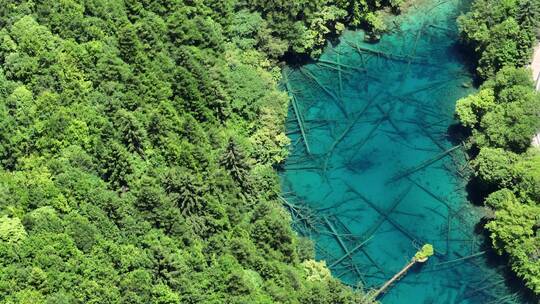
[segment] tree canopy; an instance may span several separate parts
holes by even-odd
[[[497,71],[506,66],[518,67],[526,65],[530,60],[537,30],[540,23],[540,0],[512,0],[508,1],[492,0],[475,0],[469,13],[460,16],[458,20],[463,39],[477,55],[477,70],[480,77],[486,79],[495,75]]]
[[[481,187],[473,191],[485,191],[490,194],[485,198],[485,205],[491,210],[486,228],[490,233],[493,246],[499,254],[506,254],[509,258],[511,266],[516,273],[534,293],[540,294],[540,236],[538,232],[540,217],[540,150],[530,147],[532,138],[540,129],[540,94],[534,90],[533,81],[530,70],[523,67],[529,63],[536,32],[540,21],[540,1],[534,0],[498,1],[484,0],[475,0],[472,6],[472,10],[459,18],[463,41],[474,50],[477,56],[477,69],[479,76],[485,80],[477,93],[457,101],[456,115],[463,127],[471,134],[467,143],[474,158],[471,163]]]
[[[277,88],[281,73],[274,60],[287,52],[311,53],[320,48],[327,36],[343,28],[343,22],[369,22],[365,15],[384,4],[374,1],[334,1],[199,1],[87,0],[37,1],[3,1],[0,11],[0,196],[0,300],[9,303],[357,303],[361,295],[333,278],[324,264],[313,260],[313,250],[291,230],[290,217],[278,201],[279,183],[273,166],[285,160],[289,141],[283,130],[289,98]]]

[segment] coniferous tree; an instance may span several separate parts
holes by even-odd
[[[205,188],[198,176],[193,172],[179,168],[174,168],[168,171],[164,180],[165,189],[170,198],[181,211],[182,215],[191,215],[200,213],[203,209],[205,204],[204,199]]]
[[[104,149],[106,149],[102,159],[102,166],[105,180],[109,181],[114,188],[118,190],[126,191],[128,184],[128,177],[133,171],[129,157],[129,153],[124,146],[117,143],[113,143],[108,147]]]
[[[246,191],[249,187],[248,175],[249,173],[250,167],[247,161],[246,157],[240,147],[232,137],[228,140],[228,144],[222,157],[220,163],[229,173],[233,179]]]
[[[328,0],[268,1],[206,0],[202,1],[138,0],[62,0],[5,0],[0,10],[0,225],[0,303],[270,303],[285,302],[308,304],[312,298],[322,303],[355,303],[356,292],[330,278],[315,283],[305,278],[305,264],[296,258],[297,243],[286,214],[273,199],[280,186],[270,166],[287,154],[284,130],[287,96],[278,90],[278,67],[273,60],[290,50],[308,53],[322,46],[344,12]],[[270,214],[252,221],[246,201],[256,201],[259,207],[267,208]],[[223,141],[223,134],[229,134],[246,145]],[[223,157],[214,151],[226,151]]]
[[[527,30],[531,29],[535,29],[540,23],[540,0],[523,0],[519,1],[519,5],[517,15],[517,19],[521,26]]]
[[[137,36],[135,27],[130,23],[128,23],[122,27],[119,32],[118,37],[119,43],[119,47],[122,57],[125,61],[129,63],[133,63],[139,55],[141,51],[141,44]]]
[[[144,130],[140,124],[140,123],[132,113],[124,110],[120,110],[118,116],[118,126],[124,143],[130,152],[135,152],[143,156],[144,150],[143,143],[145,135]]]

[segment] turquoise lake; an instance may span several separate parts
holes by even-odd
[[[526,303],[519,290],[512,287],[503,263],[496,262],[481,229],[482,208],[467,201],[466,157],[459,144],[450,140],[448,128],[455,123],[453,115],[456,100],[474,92],[471,72],[459,50],[456,19],[467,7],[467,1],[426,1],[392,19],[389,32],[376,44],[365,43],[362,31],[348,31],[342,34],[337,43],[326,49],[320,60],[300,67],[290,67],[284,70],[286,88],[293,99],[286,127],[292,142],[289,158],[281,175],[284,202],[291,212],[295,229],[302,235],[311,238],[315,243],[317,258],[325,260],[335,276],[351,286],[361,284],[369,288],[377,288],[401,269],[424,243],[434,244],[436,253],[427,263],[416,266],[379,299],[385,304],[460,303]]]

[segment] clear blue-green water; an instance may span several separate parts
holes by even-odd
[[[325,259],[333,274],[348,284],[376,288],[380,286],[407,263],[423,243],[434,244],[436,254],[426,263],[415,267],[380,298],[383,303],[525,303],[517,291],[509,286],[502,265],[492,261],[483,235],[476,232],[483,210],[467,201],[465,155],[459,148],[447,153],[454,145],[448,135],[448,127],[455,123],[453,116],[455,101],[473,92],[471,75],[459,51],[457,40],[456,17],[468,6],[459,0],[443,1],[425,0],[390,22],[392,31],[375,44],[365,43],[362,31],[350,31],[343,34],[336,45],[328,48],[318,62],[286,69],[287,90],[294,98],[287,124],[292,149],[282,174],[283,196],[290,208],[297,232],[314,240],[318,259]],[[302,124],[305,136],[299,131]]]

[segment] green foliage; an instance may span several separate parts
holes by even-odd
[[[478,126],[483,116],[495,106],[495,99],[493,90],[489,89],[483,89],[476,94],[463,98],[457,101],[456,108],[456,113],[457,117],[463,126],[470,128],[474,128]]]
[[[277,199],[280,183],[272,166],[285,160],[289,141],[283,130],[289,98],[278,89],[280,70],[272,61],[286,52],[310,53],[325,43],[325,38],[343,27],[348,11],[327,1],[85,1],[22,1],[3,1],[0,26],[0,177],[0,300],[11,303],[357,303],[361,294],[339,283],[322,263],[316,263],[306,272],[306,261],[314,258],[312,243],[300,242],[290,226],[290,218]],[[380,6],[369,4],[363,14]]]
[[[247,24],[237,24],[235,31],[239,31],[244,34],[251,33],[251,37],[257,37],[255,41],[251,40],[250,43],[256,44],[272,58],[279,57],[288,51],[297,54],[319,55],[326,42],[326,38],[330,35],[337,34],[343,30],[345,25],[356,27],[364,27],[370,35],[378,35],[386,30],[386,26],[383,21],[382,14],[377,12],[385,7],[391,7],[395,12],[399,12],[402,1],[360,0],[349,1],[337,0],[312,0],[278,1],[248,0],[243,3],[242,7],[254,14],[248,15],[247,11],[242,16]],[[260,26],[257,32],[252,26],[256,24]]]
[[[5,217],[0,218],[0,241],[5,242],[12,243],[16,243],[25,239],[27,235],[24,227],[21,222],[19,218],[10,218],[7,216],[3,216]]]
[[[326,263],[324,262],[319,262],[312,260],[306,260],[302,263],[306,271],[307,275],[307,280],[310,281],[325,281],[331,278],[331,274],[328,268],[326,268]]]
[[[184,170],[180,168],[171,168],[166,174],[164,182],[165,190],[172,203],[178,208],[180,209],[183,215],[189,215],[201,212],[205,204],[204,195],[206,191],[205,186],[198,176],[192,172]],[[150,203],[148,207],[152,208],[155,204]]]
[[[515,184],[518,177],[518,173],[515,166],[519,158],[517,154],[505,150],[500,148],[483,147],[480,151],[479,155],[473,160],[472,164],[476,174],[484,184],[492,188],[503,187],[509,187]]]
[[[512,268],[517,274],[525,280],[527,286],[532,289],[535,293],[540,293],[540,285],[538,279],[538,271],[540,271],[540,265],[539,236],[536,231],[540,220],[540,206],[532,201],[520,199],[514,195],[512,191],[504,189],[490,195],[485,203],[496,209],[495,214],[495,218],[485,226],[490,232],[494,248],[500,253],[507,253],[510,257]]]
[[[536,202],[540,202],[540,151],[537,149],[531,149],[521,156],[518,162],[516,163],[515,168],[519,177],[518,181],[516,184],[516,189],[519,194],[524,197],[529,197]]]
[[[533,227],[536,222],[537,213],[532,212],[531,206],[521,203],[512,192],[501,190],[505,192],[496,192],[492,194],[488,200],[490,206],[496,206],[498,209],[495,214],[495,219],[485,226],[490,230],[494,246],[499,252],[503,252],[503,249],[507,247],[511,250],[518,247],[517,243],[522,242],[522,238],[533,236]]]
[[[523,152],[529,147],[531,139],[540,126],[540,118],[539,114],[540,104],[540,95],[534,91],[529,71],[522,68],[506,67],[500,70],[495,77],[485,82],[478,93],[459,100],[456,106],[456,115],[463,126],[472,130],[474,144],[480,147],[495,147],[507,149],[517,152]]]
[[[423,262],[434,254],[434,250],[433,245],[429,244],[424,244],[421,249],[415,254],[414,259],[417,261]]]
[[[532,0],[502,1],[494,0],[475,0],[473,4],[471,11],[458,19],[461,33],[464,41],[475,51],[478,58],[478,75],[485,79],[495,75],[503,66],[522,66],[526,64],[531,56],[531,52],[535,39],[535,32],[540,22],[540,0]]]
[[[511,250],[515,250],[518,246],[517,243],[522,241],[523,238],[527,238],[533,236],[533,227],[536,222],[537,213],[532,212],[534,210],[516,200],[516,198],[511,195],[505,199],[498,202],[499,209],[495,212],[495,219],[485,226],[491,231],[491,238],[493,239],[494,247],[501,252],[505,247]]]
[[[540,269],[539,236],[535,233],[540,209],[540,153],[535,147],[526,152],[533,136],[540,128],[539,110],[540,106],[540,95],[534,91],[528,70],[505,67],[493,78],[485,82],[478,94],[470,96],[459,101],[456,108],[456,113],[463,126],[472,129],[471,143],[480,148],[480,152],[472,162],[475,174],[488,191],[500,190],[493,193],[485,200],[485,204],[494,210],[495,218],[486,225],[491,234],[494,248],[500,253],[508,254],[514,270],[534,292],[540,293],[540,284],[538,272]]]
[[[531,50],[540,21],[540,2],[536,0],[515,0],[509,1],[475,0],[471,12],[459,18],[460,27],[464,41],[476,51],[478,64],[477,70],[480,77],[487,79],[478,93],[457,101],[456,114],[462,125],[471,132],[469,146],[481,149],[472,163],[476,176],[485,190],[494,191],[485,200],[485,205],[493,211],[488,213],[490,220],[486,226],[490,234],[493,246],[499,254],[506,254],[509,258],[511,267],[532,291],[540,295],[540,236],[537,231],[540,223],[540,151],[536,148],[529,148],[532,138],[540,128],[540,95],[534,89],[530,71],[521,67],[528,63],[531,56]]]
[[[250,168],[245,156],[238,144],[234,140],[233,138],[230,138],[223,155],[221,158],[220,163],[229,173],[235,182],[237,182],[242,188],[249,189],[248,174]]]
[[[387,26],[384,21],[383,16],[380,12],[370,12],[366,14],[365,19],[370,29],[369,34],[372,38],[372,39],[377,40],[379,39],[380,34],[384,33],[387,29]]]

